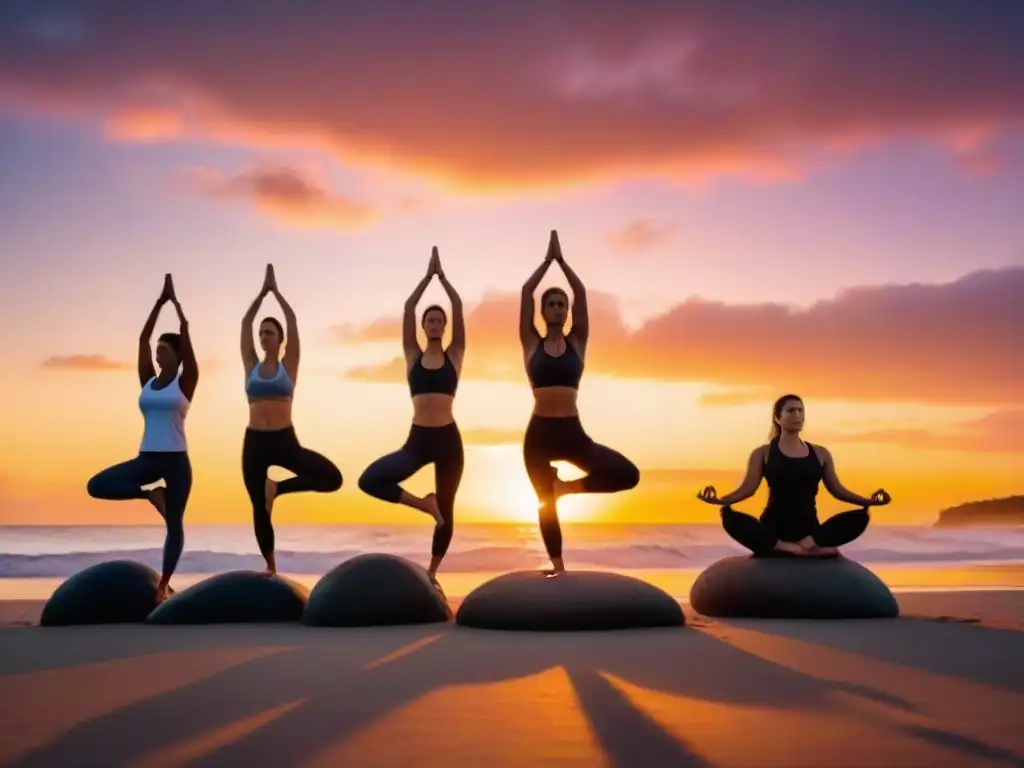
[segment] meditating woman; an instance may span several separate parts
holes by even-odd
[[[868,507],[887,505],[892,499],[884,489],[876,490],[869,499],[845,488],[838,478],[833,458],[826,448],[803,441],[799,436],[804,424],[804,404],[799,396],[788,394],[778,399],[773,407],[773,422],[770,443],[755,449],[750,455],[745,478],[736,490],[720,498],[713,486],[705,487],[697,496],[706,503],[720,505],[723,527],[731,537],[757,555],[834,556],[839,553],[837,548],[853,541],[864,532],[869,522]],[[858,509],[839,513],[820,524],[815,501],[820,481],[837,500],[856,505]],[[754,495],[759,488],[762,478],[766,479],[770,490],[768,502],[759,519],[732,509],[733,505]]]
[[[534,396],[534,408],[524,439],[524,457],[527,473],[538,497],[540,530],[556,576],[565,570],[562,552],[562,537],[557,511],[557,500],[564,495],[582,493],[612,493],[631,489],[639,483],[639,469],[622,454],[593,441],[583,429],[577,409],[578,390],[584,367],[589,334],[589,320],[585,287],[574,271],[564,260],[556,232],[552,230],[547,253],[543,262],[522,287],[519,330],[526,371]],[[574,295],[572,328],[567,335],[564,330],[570,306],[566,292],[556,287],[548,288],[541,297],[541,312],[545,325],[545,336],[541,336],[536,329],[534,293],[553,261],[561,266]],[[562,481],[551,463],[557,460],[570,462],[588,474],[584,478]]]
[[[435,246],[426,274],[405,302],[403,320],[403,348],[413,409],[412,425],[402,448],[375,461],[365,470],[359,480],[360,489],[371,496],[391,503],[402,504],[430,515],[435,520],[429,575],[436,580],[436,572],[451,542],[454,520],[454,503],[463,472],[464,458],[462,439],[453,415],[453,405],[464,359],[466,338],[462,300],[446,277]],[[438,277],[451,302],[453,327],[451,342],[446,350],[441,344],[448,320],[444,309],[436,305],[426,307],[421,320],[427,342],[424,350],[417,340],[416,307],[434,274]],[[435,466],[435,492],[420,498],[403,489],[400,484],[431,462]]]
[[[338,468],[324,456],[301,446],[292,423],[292,402],[300,361],[300,345],[295,312],[278,290],[273,266],[268,264],[262,289],[243,317],[241,328],[241,355],[246,374],[245,389],[249,404],[249,423],[244,436],[242,463],[244,483],[252,504],[255,535],[269,573],[276,574],[275,539],[271,516],[275,498],[285,494],[309,491],[326,493],[338,490],[342,484],[342,476]],[[287,337],[281,323],[274,317],[265,317],[259,324],[259,341],[265,357],[260,361],[253,343],[252,325],[263,298],[271,293],[281,306],[287,324]],[[268,477],[267,473],[270,466],[280,466],[296,476],[278,483]],[[286,343],[285,353],[281,358],[281,347]]]
[[[188,322],[176,297],[171,274],[166,274],[162,291],[148,317],[139,338],[137,370],[141,390],[138,403],[144,422],[143,436],[137,457],[103,470],[88,481],[87,492],[94,498],[110,500],[147,499],[165,520],[166,528],[161,577],[157,589],[156,602],[162,602],[170,592],[169,583],[184,547],[183,519],[192,484],[192,475],[184,424],[199,379],[199,370],[190,338]],[[151,339],[160,312],[165,302],[171,302],[176,309],[180,325],[178,333],[164,333],[157,339],[155,356],[159,373],[154,369]],[[148,490],[142,489],[162,480],[165,484]]]

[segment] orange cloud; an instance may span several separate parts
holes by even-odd
[[[329,192],[287,165],[251,169],[226,177],[219,172],[209,168],[195,169],[190,178],[206,195],[218,200],[250,202],[257,211],[270,214],[298,226],[328,226],[346,229],[358,229],[374,223],[378,218],[378,213],[372,206]]]
[[[615,250],[626,252],[632,252],[648,250],[668,240],[675,234],[676,227],[673,223],[658,224],[650,219],[642,219],[630,223],[623,227],[609,231],[606,235],[607,242]]]
[[[87,371],[100,371],[123,370],[129,368],[128,364],[114,360],[100,354],[88,354],[82,355],[52,356],[44,360],[40,365],[45,368]]]
[[[592,291],[588,293],[592,330],[586,370],[620,377],[702,382],[734,388],[734,401],[746,395],[760,399],[784,391],[795,391],[806,397],[947,403],[1024,404],[1024,355],[1020,354],[1024,328],[1024,266],[975,272],[950,283],[893,285],[852,288],[804,309],[774,304],[728,305],[692,297],[631,331],[624,324],[614,296]],[[468,348],[464,375],[480,379],[525,380],[517,336],[518,295],[492,292],[467,312]],[[397,346],[400,335],[399,317],[380,318],[364,327],[340,326],[334,332],[341,343],[393,340]],[[349,378],[374,381],[401,381],[405,371],[400,358],[381,366],[357,368],[346,372]]]
[[[940,14],[928,2],[875,3],[867,13],[860,4],[744,4],[742,12],[725,3],[551,3],[546,0],[523,0],[512,5],[427,2],[394,14],[370,4],[309,3],[285,26],[268,0],[251,0],[228,14],[206,0],[180,0],[172,4],[145,4],[126,14],[100,3],[65,5],[61,25],[39,26],[55,14],[48,4],[30,5],[0,27],[0,92],[39,105],[63,104],[85,117],[111,120],[131,137],[167,135],[180,124],[184,137],[234,141],[262,146],[315,145],[329,149],[346,163],[418,173],[455,187],[489,189],[576,184],[612,177],[649,176],[692,180],[733,173],[760,179],[792,178],[812,163],[826,162],[844,151],[896,137],[916,136],[935,141],[953,152],[982,125],[984,146],[1024,120],[1024,49],[1019,44],[1022,21],[1017,4],[949,0]],[[156,120],[123,117],[155,103],[168,112]]]
[[[155,142],[178,138],[184,134],[185,127],[182,115],[177,111],[172,109],[129,107],[113,113],[107,118],[104,127],[107,138],[120,141]]]
[[[945,433],[937,433],[928,429],[896,429],[874,430],[856,433],[837,432],[824,435],[821,439],[832,442],[885,443],[903,446],[914,449],[952,450],[975,453],[1024,453],[1024,409],[1001,409],[980,419],[960,425],[956,430]]]

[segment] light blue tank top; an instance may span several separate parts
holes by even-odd
[[[271,399],[291,399],[294,389],[294,384],[284,365],[279,362],[275,373],[272,377],[266,378],[261,375],[259,363],[254,367],[246,381],[245,387],[247,396],[250,400]]]

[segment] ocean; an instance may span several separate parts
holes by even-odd
[[[117,558],[135,559],[159,570],[164,532],[161,526],[0,526],[0,579],[63,578],[95,563]],[[570,567],[621,570],[702,569],[722,557],[745,552],[716,525],[568,525],[563,526],[566,560]],[[980,565],[1024,565],[1024,528],[941,528],[879,525],[871,527],[860,539],[842,549],[846,555],[868,566],[954,567]],[[400,555],[425,565],[428,561],[431,529],[426,526],[281,526],[276,527],[277,564],[281,573],[322,574],[347,559],[363,553],[380,552]],[[443,568],[447,572],[475,573],[541,568],[548,564],[536,525],[464,525],[458,526]],[[186,528],[186,547],[177,570],[181,574],[203,574],[263,567],[251,527],[242,525],[220,526],[195,525]]]

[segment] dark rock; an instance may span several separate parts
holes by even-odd
[[[635,578],[617,574],[592,571],[571,571],[553,576],[539,571],[521,571],[506,574],[483,584],[469,594],[462,603],[456,617],[458,625],[477,628],[507,630],[548,631],[604,630],[635,628],[684,626],[685,618],[679,603],[662,589]]]
[[[690,603],[697,612],[711,617],[750,618],[893,618],[899,616],[899,607],[888,587],[870,571],[859,564],[842,556],[826,558],[758,558],[750,556],[734,556],[718,561],[703,571],[690,589]]]
[[[368,554],[355,557],[339,565],[323,576],[312,590],[302,618],[303,623],[314,626],[355,627],[445,622],[451,618],[451,610],[443,593],[432,581],[424,568],[404,558],[386,554]]]
[[[262,572],[243,570],[220,574],[193,585],[165,601],[148,616],[147,623],[158,624],[274,623],[299,621],[309,592],[306,587],[280,575],[272,576]]]
[[[56,589],[44,606],[40,620],[40,626],[59,626],[142,622],[156,606],[156,592],[160,577],[156,571],[140,563],[127,560],[116,560],[93,565],[71,576]]]

